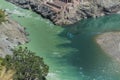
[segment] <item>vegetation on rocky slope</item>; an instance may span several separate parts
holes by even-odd
[[[6,14],[5,16],[5,11],[4,11],[0,9],[0,23],[4,21],[5,21],[5,20]]]
[[[35,55],[35,53],[30,51],[26,48],[24,48],[24,49],[20,47],[20,48],[17,49],[13,51],[13,55],[8,55],[4,58],[0,60],[2,60],[1,63],[1,67],[0,71],[1,71],[0,75],[7,75],[5,76],[9,75],[8,78],[4,78],[4,76],[0,77],[3,80],[46,80],[45,77],[47,76],[49,67],[45,64],[44,65],[43,58],[40,57]]]

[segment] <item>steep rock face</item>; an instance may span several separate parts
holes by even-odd
[[[21,45],[19,44],[23,44],[29,41],[28,40],[26,37],[26,34],[23,27],[22,27],[16,22],[9,19],[8,21],[4,22],[3,21],[0,25],[0,56],[4,57],[6,54],[12,54],[12,51],[11,50],[16,46]]]
[[[84,4],[83,5],[81,4],[79,9],[77,10],[82,12],[86,15],[84,16],[88,18],[91,17],[97,17],[110,14],[116,13],[120,11],[120,1],[118,0],[87,0],[89,1],[85,4],[83,1]]]
[[[94,18],[102,16],[116,13],[120,13],[120,0],[77,0],[79,1],[75,0],[75,2],[74,3],[68,4],[67,5],[64,10],[60,11],[62,12],[56,13],[53,9],[52,11],[51,7],[44,5],[44,3],[45,1],[49,1],[50,0],[6,0],[19,6],[26,9],[31,9],[39,14],[40,14],[44,17],[49,19],[56,24],[60,25],[71,24],[72,24],[82,19],[90,18],[92,17]]]
[[[25,9],[32,9],[32,10],[46,18],[47,18],[53,21],[54,23],[54,19],[56,18],[56,13],[49,7],[43,4],[45,2],[43,1],[48,1],[46,0],[5,0],[8,1],[21,7]]]

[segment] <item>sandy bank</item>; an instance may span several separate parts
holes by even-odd
[[[120,32],[107,32],[102,34],[97,36],[96,39],[97,42],[100,46],[105,52],[106,53],[110,55],[111,57],[115,58],[115,59],[120,61]]]

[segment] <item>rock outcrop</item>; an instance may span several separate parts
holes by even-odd
[[[12,54],[12,49],[16,47],[14,46],[17,46],[21,44],[23,44],[29,41],[28,40],[26,37],[27,33],[25,31],[23,27],[22,27],[16,22],[12,20],[8,19],[8,21],[4,22],[3,21],[0,25],[0,56],[3,57],[8,54]]]
[[[70,4],[67,4],[67,5],[64,10],[60,11],[62,12],[57,13],[53,10],[49,6],[45,5],[44,4],[45,1],[49,1],[50,0],[6,0],[19,6],[26,9],[31,9],[39,14],[40,14],[44,17],[49,19],[55,23],[56,24],[62,25],[67,24],[72,24],[82,19],[90,18],[92,17],[94,18],[102,16],[116,13],[120,13],[120,0],[73,0],[76,1],[80,1],[78,2],[74,2]]]
[[[108,32],[104,33],[96,37],[96,40],[97,42],[103,50],[104,52],[105,50],[105,53],[109,55],[113,58],[119,61],[120,61],[120,32]]]

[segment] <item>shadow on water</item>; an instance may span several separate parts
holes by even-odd
[[[77,49],[70,52],[62,57],[63,58],[67,59],[67,61],[66,63],[75,67],[78,69],[81,69],[81,67],[84,74],[89,76],[92,75],[91,77],[94,77],[97,76],[96,73],[99,74],[104,67],[106,65],[113,61],[111,59],[111,58],[104,53],[98,45],[97,43],[96,45],[95,39],[94,39],[96,35],[100,34],[105,32],[114,31],[120,30],[120,15],[111,15],[113,16],[108,16],[99,18],[97,19],[93,19],[83,20],[79,22],[72,25],[66,26],[64,26],[65,30],[58,35],[61,37],[63,37],[68,39],[69,41],[70,39],[70,43],[65,43],[57,46],[57,47],[62,48],[70,48]],[[94,73],[94,76],[93,75]]]

